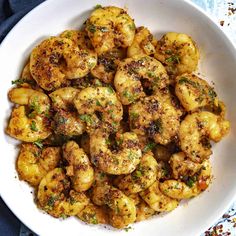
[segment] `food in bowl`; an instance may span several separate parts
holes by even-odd
[[[21,78],[13,82],[16,86],[7,93],[11,102],[15,103],[6,131],[8,135],[22,142],[16,165],[19,177],[35,188],[37,206],[44,211],[56,218],[63,218],[74,216],[90,224],[109,224],[116,228],[124,228],[132,223],[146,219],[156,214],[174,210],[182,199],[188,199],[196,196],[207,189],[212,179],[211,165],[209,159],[212,153],[210,141],[219,142],[229,131],[230,124],[225,118],[226,109],[224,103],[220,101],[213,87],[195,73],[199,59],[199,52],[196,44],[189,35],[181,33],[169,32],[157,41],[146,27],[136,27],[132,19],[125,10],[117,7],[105,7],[97,6],[90,16],[81,30],[66,30],[58,36],[47,38],[34,48],[26,65],[23,70]]]

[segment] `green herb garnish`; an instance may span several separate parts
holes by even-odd
[[[93,122],[93,121],[90,115],[84,114],[85,115],[80,115],[79,118],[83,121],[87,123],[92,124]]]
[[[156,145],[155,143],[151,142],[149,143],[144,147],[143,152],[148,152],[148,151],[153,149]]]
[[[95,5],[94,9],[97,9],[102,8],[102,5],[98,4],[96,5]]]
[[[177,64],[181,62],[180,61],[179,56],[175,55],[173,55],[171,56],[165,60],[166,62],[177,63]]]
[[[34,142],[35,145],[41,149],[43,148],[42,140],[38,140]]]
[[[88,25],[87,29],[88,27],[88,31],[92,32],[90,33],[95,33],[96,31],[96,26],[92,24]]]
[[[38,131],[38,129],[36,125],[36,122],[33,120],[31,123],[30,127],[32,131],[36,131],[34,132]]]

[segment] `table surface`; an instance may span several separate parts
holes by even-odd
[[[221,26],[223,30],[229,37],[234,44],[236,49],[236,7],[236,0],[190,0],[200,7],[205,11],[211,15],[215,20]],[[212,236],[223,235],[221,236],[227,235],[236,236],[236,200],[231,207],[213,226],[200,236]],[[24,236],[35,235],[27,227],[22,224],[20,226],[17,219],[11,216],[9,212],[3,213],[1,211],[0,216],[2,213],[3,217],[2,218],[6,221],[10,221],[13,229],[15,230],[9,229],[9,236]],[[0,198],[0,204],[5,204],[1,200]],[[1,234],[1,228],[0,230],[0,236]]]

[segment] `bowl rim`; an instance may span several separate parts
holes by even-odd
[[[205,16],[211,23],[215,28],[218,31],[216,32],[221,34],[229,45],[234,49],[234,53],[236,54],[236,44],[234,44],[232,40],[223,30],[217,22],[216,18],[212,15],[209,12],[205,11],[195,3],[189,0],[177,0],[183,2],[188,5],[189,5],[195,10],[199,12]],[[42,2],[27,13],[17,22],[7,34],[0,44],[0,54],[8,40],[9,37],[14,34],[15,29],[27,18],[32,15],[37,11],[39,11],[45,7],[46,7],[52,3],[50,2],[57,1],[55,0],[48,0],[43,2]],[[6,195],[5,197],[0,184],[0,196],[3,201],[8,208],[18,220],[31,230],[33,232],[38,234],[39,232],[34,231],[25,220],[20,218],[19,214],[12,209],[10,201],[9,203]],[[220,215],[213,217],[214,221],[205,228],[201,227],[201,233],[204,233],[204,230],[206,230],[210,227],[214,225],[217,221],[232,205],[235,200],[236,202],[236,188],[234,194],[234,196],[225,206],[220,212]]]

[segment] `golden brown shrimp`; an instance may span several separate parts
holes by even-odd
[[[149,188],[141,192],[140,191],[140,195],[145,202],[154,210],[158,212],[172,211],[173,210],[178,206],[179,202],[175,199],[167,196],[163,194],[160,190],[159,185],[160,185],[159,181],[155,181]]]
[[[108,211],[109,215],[109,222],[113,227],[118,228],[123,228],[132,223],[136,220],[136,209],[135,204],[132,199],[131,199],[124,194],[118,189],[114,187],[107,185],[103,185],[105,186],[99,186],[94,188],[93,191],[93,201],[98,205],[107,205],[109,209]]]
[[[183,75],[177,77],[176,80],[175,92],[182,105],[185,109],[187,111],[194,111],[202,107],[211,106],[211,107],[214,105],[218,106],[218,101],[217,96],[214,90],[205,80],[201,79],[195,75],[193,74],[181,74]]]
[[[132,131],[139,135],[146,135],[151,138],[153,138],[156,143],[159,143],[164,145],[170,142],[177,133],[179,129],[180,123],[180,114],[178,110],[170,103],[168,103],[164,100],[157,96],[150,96],[146,97],[130,106],[129,111],[130,127]]]
[[[107,224],[108,222],[108,218],[107,211],[105,207],[106,206],[97,206],[94,204],[90,202],[84,209],[77,214],[77,217],[81,220],[87,223],[92,224]]]
[[[74,108],[74,104],[73,101],[76,95],[79,91],[79,90],[73,87],[66,87],[58,89],[53,92],[49,94],[50,99],[51,97],[52,103],[53,108],[57,110],[62,109],[66,111],[71,110]]]
[[[179,133],[180,144],[181,148],[192,161],[196,162],[200,162],[208,158],[212,153],[211,149],[211,145],[209,140],[216,142],[220,141],[229,131],[230,125],[229,121],[222,119],[222,117],[216,115],[210,112],[204,111],[200,112],[197,112],[186,116],[184,120],[182,121],[180,126]]]
[[[111,6],[112,7],[102,7],[97,9],[93,11],[89,18],[86,22],[86,30],[93,46],[98,55],[102,55],[101,54],[111,50],[116,47],[120,47],[125,48],[131,45],[135,34],[135,27],[134,22],[130,16],[128,15],[126,11],[120,8]]]
[[[100,130],[97,130],[91,134],[90,139],[90,149],[91,159],[94,165],[98,167],[98,168],[106,173],[116,175],[124,174],[128,174],[135,170],[140,161],[142,155],[137,136],[136,134],[131,132],[127,132],[123,134],[118,134],[118,137],[116,138],[116,142],[119,148],[118,151],[111,151],[108,146],[109,142],[109,134]]]
[[[83,77],[89,73],[92,68],[96,65],[97,58],[94,54],[90,55],[88,51],[80,49],[74,44],[72,40],[66,38],[56,37],[52,37],[43,41],[36,47],[33,50],[30,57],[30,70],[33,77],[36,82],[44,89],[48,91],[54,90],[60,87],[64,83],[66,79],[72,79],[79,78]]]
[[[146,189],[147,188],[156,181],[157,175],[157,163],[151,152],[144,154],[141,159],[140,163],[135,170],[135,171],[128,175],[118,177],[119,181],[118,180],[117,187],[121,190],[126,192],[124,193],[137,193]]]
[[[154,215],[155,214],[155,210],[150,207],[149,206],[145,201],[141,200],[141,202],[137,205],[136,206],[136,222],[142,221],[147,219]]]
[[[118,99],[114,91],[111,87],[101,87],[93,88],[89,87],[91,88],[86,88],[79,92],[74,99],[74,103],[77,110],[80,115],[80,119],[86,122],[88,129],[93,129],[98,127],[102,127],[110,131],[112,129],[117,129],[122,118],[123,112],[122,105]],[[102,116],[100,121],[96,113],[97,111]]]
[[[91,74],[96,78],[105,83],[108,84],[113,82],[117,67],[120,62],[120,60],[125,58],[126,56],[126,50],[122,48],[115,48],[110,51],[106,53],[101,54],[98,58],[98,64],[91,70]]]
[[[22,144],[21,147],[19,155],[17,159],[16,168],[20,179],[26,181],[31,185],[33,186],[37,186],[40,182],[43,177],[47,174],[47,172],[53,169],[58,165],[60,158],[60,148],[58,147],[49,147],[42,149],[42,150],[35,145],[33,144]]]
[[[183,152],[178,152],[180,153],[176,153],[171,156],[169,162],[172,170],[173,178],[178,179],[182,179],[186,177],[187,176],[192,176],[196,174],[201,168],[202,167],[201,164],[196,163],[190,160]]]
[[[165,88],[169,83],[169,78],[164,67],[160,62],[153,58],[145,55],[137,55],[132,58],[127,58],[122,61],[118,66],[114,81],[114,85],[117,93],[123,105],[128,105],[145,96],[144,88],[146,88],[152,91]]]
[[[199,57],[199,52],[195,42],[193,41],[191,37],[185,34],[181,33],[170,32],[166,34],[158,41],[156,49],[155,58],[165,65],[167,72],[171,75],[180,75],[184,73],[190,73],[196,70],[198,65]]]
[[[150,32],[147,28],[142,26],[142,27],[137,28],[136,33],[134,37],[134,39],[132,43],[128,48],[127,53],[127,57],[132,57],[136,55],[142,55],[140,54],[148,55],[152,55],[155,53],[155,49],[157,42],[157,41]]]
[[[49,121],[49,115],[50,103],[49,99],[46,94],[32,89],[26,88],[14,88],[8,92],[9,97],[10,101],[21,105],[13,109],[9,123],[6,132],[12,137],[22,141],[29,142],[34,142],[38,140],[42,140],[48,137],[51,133],[51,129]],[[29,106],[27,110],[25,106]]]
[[[65,174],[61,168],[56,168],[47,173],[47,174],[41,181],[38,188],[37,196],[38,206],[44,210],[49,214],[57,218],[60,217],[65,217],[69,216],[76,215],[88,205],[89,200],[84,193],[79,193],[73,190],[70,191],[68,196],[64,194],[70,190],[70,184],[68,179],[67,179]]]
[[[59,110],[55,115],[53,119],[54,119],[54,132],[57,134],[67,136],[75,136],[80,135],[84,132],[85,128],[85,124],[84,123],[78,116],[76,112],[69,112],[61,110]]]
[[[87,190],[91,187],[94,180],[94,171],[92,167],[88,157],[75,141],[70,141],[63,145],[63,155],[66,160],[67,160],[68,164],[66,168],[67,172],[67,175],[70,176],[72,181],[73,187],[77,192],[82,192]]]
[[[185,176],[185,177],[182,181],[180,180],[166,180],[163,182],[159,184],[160,189],[162,193],[169,197],[181,200],[182,199],[186,199],[194,197],[198,195],[203,191],[205,191],[208,187],[211,181],[212,177],[211,170],[211,166],[209,160],[205,160],[201,165],[199,172],[192,176]]]

